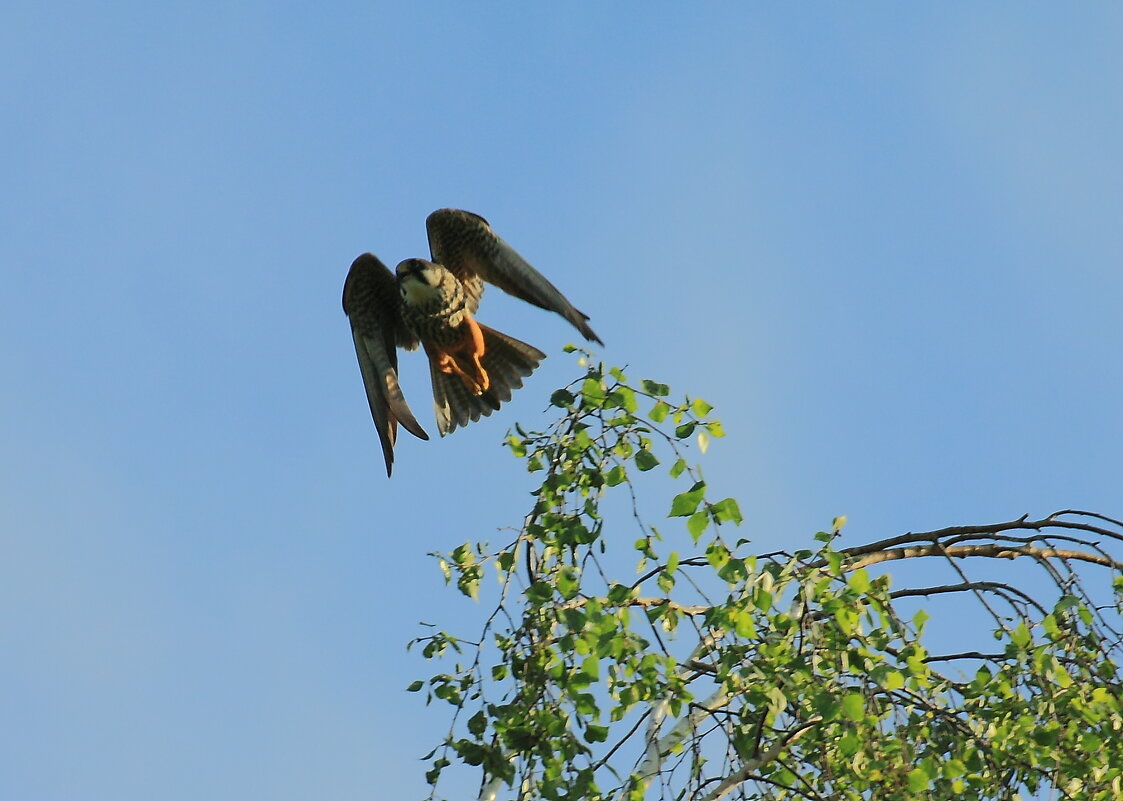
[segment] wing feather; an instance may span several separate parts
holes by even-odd
[[[589,317],[574,307],[557,288],[493,231],[485,219],[470,212],[453,209],[441,209],[430,214],[426,222],[432,260],[450,270],[464,283],[469,295],[469,312],[476,313],[483,288],[480,279],[496,286],[507,293],[546,310],[556,312],[571,323],[587,340],[604,344],[587,323]]]
[[[398,423],[419,438],[428,439],[406,402],[398,381],[396,347],[416,348],[418,343],[405,327],[401,319],[400,300],[395,277],[383,263],[370,253],[359,256],[353,263],[345,283],[343,298],[343,308],[350,322],[357,357],[371,413],[382,446],[388,477],[392,471],[394,447]]]

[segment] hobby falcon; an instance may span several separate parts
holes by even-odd
[[[438,431],[443,436],[500,408],[546,356],[539,349],[477,322],[474,317],[486,282],[536,306],[562,315],[588,340],[604,345],[587,323],[588,316],[579,311],[554,286],[493,231],[485,218],[463,210],[444,209],[431,213],[426,221],[431,260],[407,259],[397,265],[396,275],[371,253],[361,254],[352,264],[344,286],[343,307],[349,321],[370,408],[383,450],[387,472],[390,476],[398,423],[420,439],[429,439],[407,405],[397,380],[397,347],[414,351],[420,343],[428,356]]]

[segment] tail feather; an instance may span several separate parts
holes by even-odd
[[[435,361],[430,360],[430,371],[434,397],[434,406],[439,432],[443,436],[471,421],[479,420],[481,416],[488,416],[494,410],[499,408],[499,402],[489,391],[477,396],[471,393],[458,376],[445,373],[437,369]]]
[[[479,396],[470,392],[458,376],[441,372],[430,358],[430,370],[433,387],[435,411],[439,430],[442,436],[490,414],[511,399],[513,391],[521,387],[524,378],[532,374],[546,355],[535,347],[481,324],[480,327],[484,337],[485,349],[481,362],[490,379],[490,388]]]

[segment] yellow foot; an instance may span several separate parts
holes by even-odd
[[[452,353],[445,352],[439,358],[437,364],[438,369],[445,374],[458,376],[472,395],[480,396],[490,388],[490,379],[488,374],[480,364],[478,357],[473,358],[475,369],[475,376],[463,369]]]

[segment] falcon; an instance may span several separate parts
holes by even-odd
[[[564,317],[589,341],[604,344],[587,323],[589,317],[574,307],[561,292],[493,231],[485,218],[465,210],[443,209],[431,213],[426,221],[431,261],[413,257],[398,264],[394,274],[374,255],[364,252],[352,264],[343,290],[343,310],[348,317],[369,406],[384,453],[387,476],[391,475],[398,423],[420,439],[429,439],[407,404],[398,381],[397,349],[414,350],[421,346],[428,357],[438,431],[443,436],[499,409],[546,356],[539,349],[478,322],[475,317],[486,282],[515,297]]]

